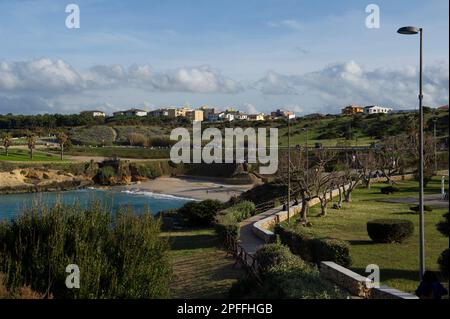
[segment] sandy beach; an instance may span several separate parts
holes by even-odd
[[[194,178],[180,178],[162,177],[154,180],[147,181],[131,185],[125,186],[124,189],[132,191],[144,191],[171,195],[180,197],[197,199],[198,200],[215,199],[224,202],[228,201],[233,196],[237,196],[253,187],[253,185],[235,185],[225,184],[213,181]]]

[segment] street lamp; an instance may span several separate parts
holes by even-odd
[[[435,171],[436,173],[438,169],[437,160],[437,129],[436,127],[438,119],[436,118],[433,119],[434,129],[434,161]]]
[[[401,27],[397,32],[403,35],[413,35],[420,34],[420,64],[419,87],[419,116],[420,126],[419,141],[420,147],[419,162],[419,219],[420,237],[419,258],[420,278],[422,279],[425,269],[425,251],[424,216],[424,145],[424,123],[423,100],[423,93],[422,89],[423,85],[423,28],[419,28],[413,26]]]
[[[291,143],[290,139],[291,135],[290,122],[290,117],[289,115],[287,120],[288,122],[288,185],[287,204],[287,219],[289,223],[290,221],[290,203],[291,185],[291,149],[290,151]]]

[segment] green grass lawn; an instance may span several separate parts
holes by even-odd
[[[243,271],[238,268],[232,268],[235,261],[232,256],[227,257],[225,252],[218,248],[217,241],[214,230],[210,229],[204,230],[194,230],[174,232],[166,232],[162,235],[168,238],[171,245],[170,258],[174,273],[171,285],[172,295],[175,298],[185,298],[189,299],[198,298],[226,298],[228,295],[228,291],[232,284],[243,275]]]
[[[25,149],[18,149],[10,148],[8,156],[5,155],[4,149],[0,150],[0,161],[6,161],[29,162],[45,162],[60,161],[60,157],[56,155],[44,153],[38,151],[34,151],[33,157],[32,161],[30,158],[29,151]]]
[[[355,190],[352,203],[346,204],[342,210],[329,209],[327,217],[317,217],[320,208],[316,206],[310,209],[310,220],[316,233],[323,236],[337,238],[349,241],[353,260],[352,269],[356,272],[364,275],[366,265],[375,264],[380,266],[381,280],[383,284],[405,291],[412,292],[417,288],[419,276],[418,271],[419,232],[418,223],[418,215],[410,211],[411,204],[397,204],[381,202],[379,201],[388,198],[401,198],[417,196],[418,183],[411,181],[398,183],[401,192],[393,195],[381,195],[380,190],[385,184],[373,185],[371,189],[359,189]],[[401,244],[376,244],[372,242],[367,233],[366,228],[367,221],[379,218],[406,219],[412,221],[416,228],[413,236]],[[443,219],[443,215],[449,210],[445,209],[436,209],[432,212],[426,213],[425,220],[426,254],[426,266],[428,270],[438,271],[437,259],[443,250],[449,247],[449,239],[436,230],[436,224]],[[440,193],[440,181],[436,179],[427,186],[426,194],[433,194]]]
[[[170,157],[170,149],[156,149],[142,148],[120,147],[73,147],[64,153],[67,155],[84,156],[96,156],[111,157],[116,155],[119,157],[127,158],[146,159],[165,159]]]

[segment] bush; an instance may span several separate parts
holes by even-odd
[[[449,274],[449,249],[445,249],[441,254],[438,260],[439,267],[442,274],[445,278],[448,278]]]
[[[282,243],[287,245],[295,255],[299,256],[304,260],[312,263],[319,264],[323,261],[331,261],[348,268],[352,262],[348,243],[341,240],[329,238],[324,238],[316,236],[312,230],[308,228],[300,226],[288,226],[286,227],[279,227],[278,232]]]
[[[111,166],[104,166],[98,170],[98,173],[96,177],[99,183],[103,185],[109,185],[112,178],[116,177],[117,174],[116,173],[115,169]]]
[[[226,243],[229,237],[235,240],[239,239],[240,233],[240,227],[239,223],[244,220],[254,215],[256,209],[254,203],[247,201],[243,201],[219,212],[215,220],[215,229],[221,243]]]
[[[380,243],[384,243],[401,242],[408,238],[413,234],[414,230],[414,225],[411,221],[407,220],[393,219],[380,219],[367,222],[367,229],[369,237],[375,242]]]
[[[290,262],[294,256],[290,251],[288,247],[280,244],[269,244],[265,245],[256,252],[255,257],[258,263],[260,272],[263,273],[267,272],[271,268],[282,264],[286,264]]]
[[[388,195],[389,194],[393,194],[400,191],[400,189],[394,186],[389,186],[381,188],[381,193],[384,194]]]
[[[43,206],[34,207],[9,223],[4,222],[0,224],[0,269],[6,276],[5,283],[11,292],[27,285],[34,291],[48,297],[50,293],[56,298],[164,298],[169,296],[169,285],[171,270],[168,258],[168,242],[160,238],[160,222],[147,213],[139,216],[130,211],[118,211],[113,218],[110,211],[94,203],[87,210],[77,206],[67,206],[57,205],[51,208]],[[80,289],[69,290],[65,285],[66,267],[69,263],[79,265],[81,276]]]
[[[224,204],[217,200],[207,200],[200,202],[189,202],[179,209],[180,215],[186,219],[187,223],[191,226],[199,227],[210,226],[212,225],[219,210],[223,209]]]
[[[236,204],[220,212],[221,215],[232,214],[237,222],[240,222],[244,220],[253,216],[255,212],[256,208],[254,203],[249,201],[243,201],[241,202]]]
[[[433,211],[433,207],[426,205],[424,205],[424,211],[427,212],[431,212]],[[419,205],[414,206],[410,207],[410,210],[414,212],[419,212]]]
[[[319,271],[315,268],[309,266],[302,262],[299,258],[297,262],[291,263],[287,265],[281,264],[270,269],[264,276],[263,282],[262,286],[258,292],[260,298],[275,299],[344,299],[348,296],[340,290],[334,285],[320,277]]]
[[[279,244],[272,244],[264,246],[258,250],[255,256],[259,265],[262,283],[259,287],[254,280],[245,279],[237,282],[230,290],[230,297],[235,298],[253,298],[276,299],[338,299],[347,297],[348,296],[331,283],[322,279],[316,267],[312,267],[290,252],[288,248]]]
[[[349,244],[340,240],[332,239],[313,239],[313,249],[316,261],[332,261],[336,263],[346,267],[351,265],[352,263]]]
[[[217,217],[215,225],[215,230],[220,242],[225,243],[230,238],[235,239],[233,240],[238,240],[240,236],[240,228],[239,224],[236,220],[233,215],[229,214],[230,215],[221,215]]]

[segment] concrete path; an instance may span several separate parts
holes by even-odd
[[[260,220],[264,219],[277,213],[282,210],[282,206],[280,206],[269,210],[263,213],[254,216],[240,223],[240,243],[247,253],[253,255],[259,248],[265,244],[265,242],[254,234],[252,229],[254,223]]]

